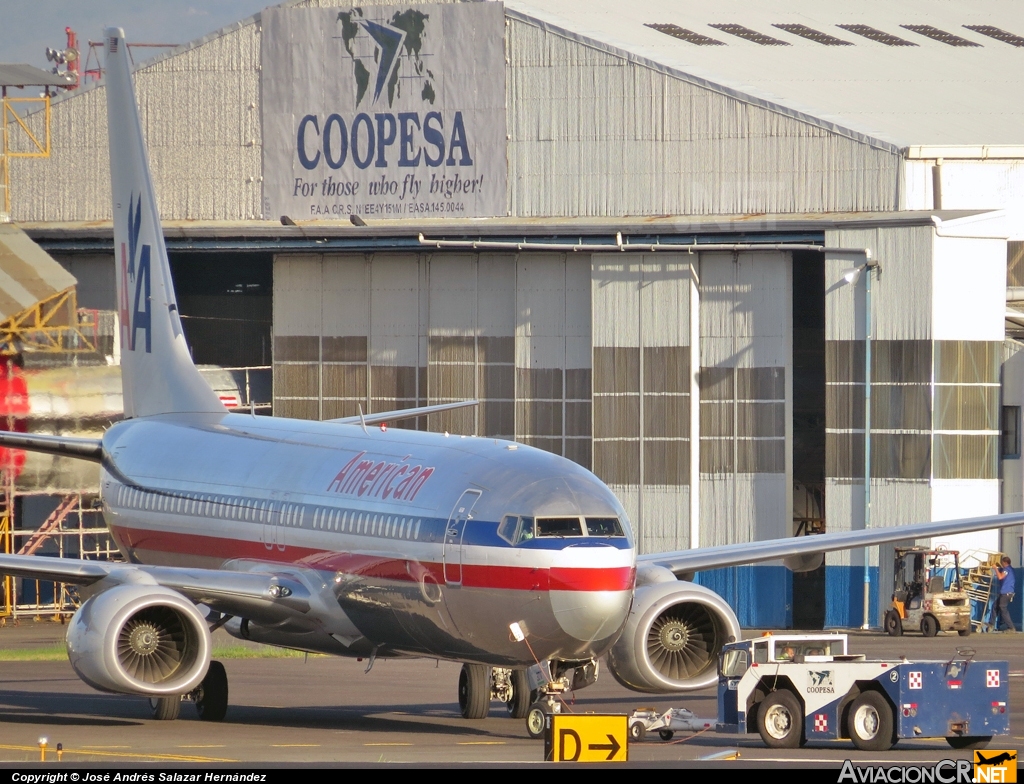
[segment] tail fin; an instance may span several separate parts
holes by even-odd
[[[113,209],[117,288],[120,315],[121,359],[125,417],[135,417],[166,413],[200,412],[223,413],[226,409],[193,365],[183,334],[174,291],[131,78],[126,43],[122,29],[110,28],[105,33],[107,110]]]

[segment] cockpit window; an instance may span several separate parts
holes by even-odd
[[[497,532],[499,536],[507,541],[511,544],[514,544],[519,520],[517,516],[510,515],[504,517],[498,527]]]
[[[620,537],[624,536],[619,520],[613,517],[603,518],[586,517],[587,532],[589,536],[598,537]]]
[[[583,536],[583,531],[580,519],[577,517],[562,517],[558,518],[538,518],[536,522],[537,537],[579,537]]]
[[[513,543],[517,545],[530,540],[534,538],[535,534],[534,529],[534,519],[531,517],[522,517],[520,526],[515,539]]]

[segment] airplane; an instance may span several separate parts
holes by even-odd
[[[466,718],[486,717],[493,697],[536,736],[560,689],[586,687],[596,679],[601,656],[617,681],[636,691],[672,693],[714,684],[720,647],[742,636],[736,613],[720,595],[690,581],[697,570],[782,559],[796,571],[815,569],[828,551],[1020,524],[1021,513],[638,555],[629,520],[615,494],[590,471],[557,455],[498,439],[377,426],[475,403],[468,401],[317,422],[229,412],[193,366],[181,326],[121,28],[105,32],[106,85],[125,418],[96,438],[0,432],[0,445],[99,462],[103,514],[125,563],[0,554],[0,573],[76,584],[83,602],[67,628],[67,653],[77,675],[98,690],[149,697],[157,719],[175,719],[183,699],[192,699],[202,720],[220,721],[229,707],[225,667],[211,658],[211,631],[222,627],[235,637],[293,649],[367,659],[423,656],[463,662],[458,688],[460,711]]]
[[[990,759],[986,759],[980,751],[976,751],[977,764],[990,765],[999,765],[1003,763],[1011,761],[1017,758],[1017,754],[1014,752],[1003,752]]]

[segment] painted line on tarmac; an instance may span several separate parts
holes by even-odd
[[[233,763],[240,760],[180,755],[152,753],[130,753],[106,751],[93,751],[82,749],[63,749],[63,755],[74,754],[85,756],[122,758],[137,760],[141,759],[146,760],[183,762],[224,762]],[[10,750],[39,752],[39,746],[0,745],[0,750]]]
[[[319,748],[321,744],[271,744],[271,748]]]
[[[397,742],[375,742],[373,743],[368,743],[362,744],[365,746],[413,746],[413,743]]]

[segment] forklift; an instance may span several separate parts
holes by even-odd
[[[886,612],[884,622],[885,631],[891,636],[901,636],[905,630],[919,631],[926,637],[933,637],[940,631],[956,631],[961,637],[971,634],[971,603],[961,580],[958,551],[941,549],[931,550],[920,546],[895,549],[894,583],[891,609]],[[946,588],[944,573],[951,573],[951,584]]]

